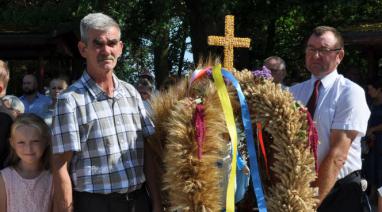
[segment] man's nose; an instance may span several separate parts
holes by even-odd
[[[103,45],[101,49],[102,53],[106,54],[110,54],[112,48],[109,46],[105,44],[106,45]]]

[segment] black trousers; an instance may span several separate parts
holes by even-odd
[[[320,206],[317,210],[317,212],[367,212],[369,211],[365,205],[369,203],[363,202],[367,200],[365,195],[362,190],[360,182],[361,180],[361,175],[360,171],[355,171],[344,178],[337,181],[331,191],[323,201]]]
[[[73,200],[74,212],[151,212],[151,204],[144,185],[142,188],[138,190],[125,194],[114,193],[108,194],[98,194],[85,192],[81,192],[73,191]]]

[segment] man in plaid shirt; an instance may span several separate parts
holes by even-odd
[[[145,181],[151,193],[153,210],[159,212],[161,203],[158,189],[154,184],[153,160],[144,141],[147,136],[151,135],[154,131],[153,123],[146,114],[145,108],[139,94],[133,86],[117,78],[113,73],[118,57],[122,55],[123,44],[120,40],[121,33],[118,24],[111,18],[101,13],[95,13],[86,15],[80,22],[81,40],[78,44],[79,51],[86,60],[86,69],[83,73],[82,77],[59,96],[53,119],[53,170],[55,195],[54,204],[56,211],[114,211],[149,211],[150,209],[145,187]]]

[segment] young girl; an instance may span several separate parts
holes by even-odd
[[[33,114],[23,114],[15,119],[11,127],[10,142],[11,150],[8,161],[7,168],[0,171],[0,211],[9,212],[17,211],[40,212],[47,212],[52,210],[52,177],[50,171],[50,154],[51,136],[50,129],[42,119]]]

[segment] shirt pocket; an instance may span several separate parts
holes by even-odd
[[[331,107],[328,105],[322,105],[323,109],[321,109],[318,115],[318,121],[317,124],[316,122],[317,128],[329,130],[330,131],[332,124],[332,123],[334,119],[335,112],[335,108]]]

